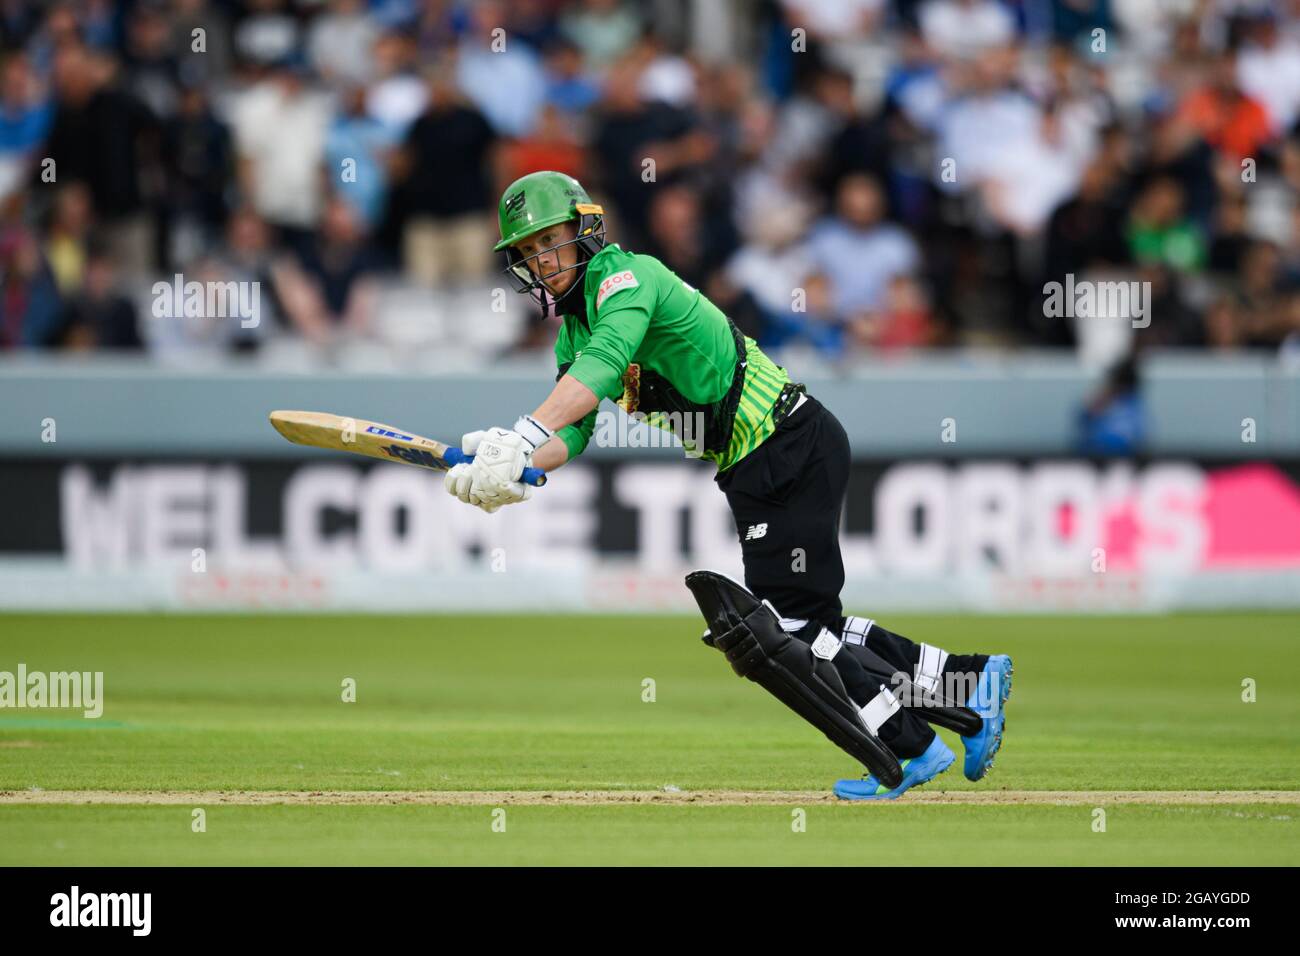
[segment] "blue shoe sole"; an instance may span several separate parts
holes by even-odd
[[[986,718],[986,729],[983,734],[992,733],[992,740],[977,749],[976,744],[980,737],[962,737],[963,744],[966,748],[966,755],[964,763],[964,774],[971,782],[983,779],[992,768],[1003,739],[1005,728],[1005,705],[1010,696],[1014,669],[1012,660],[1006,656],[1006,669],[1001,671],[998,710],[994,717]],[[989,727],[988,722],[994,722],[995,726]]]
[[[894,799],[913,787],[921,786],[937,777],[951,766],[956,758],[954,753],[946,747],[933,759],[918,767],[915,761],[909,766],[903,782],[894,790],[868,795],[853,792],[847,787],[862,783],[857,780],[838,780],[833,788],[834,795],[839,799],[849,801],[874,801]]]

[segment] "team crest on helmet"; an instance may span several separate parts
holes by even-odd
[[[523,210],[526,200],[526,192],[522,190],[505,201],[505,211],[510,216],[518,215]]]

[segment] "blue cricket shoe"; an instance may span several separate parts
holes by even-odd
[[[961,738],[965,749],[964,774],[970,781],[977,781],[983,778],[991,768],[1002,741],[1005,723],[1005,705],[1010,695],[1013,666],[1009,655],[995,655],[989,657],[981,676],[981,686],[968,700],[966,706],[976,711],[983,718],[981,731],[973,736]]]
[[[913,786],[924,784],[949,768],[955,759],[955,755],[936,733],[931,743],[921,755],[901,761],[904,776],[902,783],[895,789],[886,791],[873,775],[860,779],[843,779],[836,782],[833,791],[836,797],[846,800],[875,800],[894,799]]]

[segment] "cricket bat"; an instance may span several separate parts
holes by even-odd
[[[456,464],[472,462],[474,456],[465,453],[459,448],[375,422],[321,412],[278,410],[270,413],[269,419],[274,428],[290,442],[301,445],[345,451],[374,458],[404,463],[444,472]],[[522,480],[529,485],[542,486],[547,480],[544,470],[529,467],[524,470]]]

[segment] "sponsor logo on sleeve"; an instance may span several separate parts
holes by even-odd
[[[631,270],[626,270],[611,275],[602,281],[598,289],[595,302],[597,311],[605,299],[609,296],[625,289],[639,286],[638,282]]]

